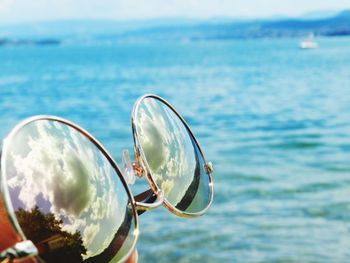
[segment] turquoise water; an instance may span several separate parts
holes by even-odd
[[[4,137],[18,121],[35,114],[53,114],[69,119],[84,127],[103,143],[119,163],[123,148],[133,149],[130,116],[134,101],[143,93],[156,93],[172,103],[188,122],[197,136],[207,158],[214,163],[215,199],[209,212],[200,218],[191,220],[179,218],[161,209],[140,216],[140,237],[137,245],[142,262],[348,262],[350,254],[350,38],[319,39],[320,49],[304,51],[297,48],[298,40],[294,39],[158,43],[117,43],[113,45],[83,45],[0,47],[0,136]],[[131,190],[136,194],[146,188],[142,179]]]

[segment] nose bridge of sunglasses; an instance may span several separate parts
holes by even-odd
[[[123,171],[123,175],[126,181],[129,185],[131,185],[135,183],[135,177],[142,177],[143,173],[143,170],[139,164],[138,161],[133,162],[132,163],[130,158],[129,151],[126,149],[124,149],[122,155]]]
[[[164,194],[162,190],[159,190],[155,192],[151,189],[150,189],[134,197],[135,199],[135,204],[137,211],[139,215],[145,212],[156,208],[162,205],[164,201]],[[131,163],[129,152],[126,148],[122,154],[123,170],[122,174],[128,185],[134,184],[136,176],[141,178],[143,174],[143,170],[139,163],[139,159],[136,155],[136,161]]]

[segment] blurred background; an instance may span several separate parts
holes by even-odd
[[[85,128],[104,144],[119,164],[123,148],[133,150],[130,116],[133,104],[138,97],[146,93],[154,93],[165,98],[183,115],[197,137],[207,159],[213,162],[215,195],[213,204],[208,213],[197,219],[188,220],[174,216],[163,208],[140,216],[140,236],[137,246],[141,262],[348,262],[350,255],[350,9],[349,0],[320,1],[312,0],[215,1],[179,0],[166,1],[112,0],[90,1],[54,0],[50,1],[0,0],[0,135],[2,139],[20,120],[35,114],[50,114],[69,119]],[[147,188],[144,178],[131,187],[135,195]]]

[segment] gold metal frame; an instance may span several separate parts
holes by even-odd
[[[139,136],[136,129],[136,125],[135,121],[136,117],[136,113],[142,101],[147,98],[152,98],[157,100],[164,104],[175,113],[175,114],[181,121],[183,123],[189,134],[197,146],[202,157],[204,162],[205,169],[209,178],[210,196],[210,200],[208,204],[202,211],[195,213],[190,213],[182,211],[173,206],[164,198],[163,206],[171,212],[181,217],[191,218],[200,216],[204,214],[209,208],[213,200],[213,183],[211,174],[213,171],[212,164],[206,161],[202,151],[196,139],[188,125],[182,117],[167,101],[160,97],[156,95],[151,94],[147,94],[140,97],[135,103],[132,112],[131,120],[132,128],[134,143],[135,159],[134,168],[136,172],[143,171],[150,186],[153,192],[157,194],[160,190],[160,189],[152,178],[149,166],[145,157],[144,152],[140,144]]]
[[[130,256],[136,245],[138,239],[139,227],[137,210],[148,210],[156,207],[161,204],[160,200],[154,204],[145,204],[141,202],[136,202],[121,172],[111,156],[98,140],[85,130],[79,126],[65,119],[53,116],[40,115],[29,118],[16,125],[5,139],[4,138],[2,149],[0,169],[0,201],[3,201],[4,209],[7,214],[7,218],[3,218],[3,220],[9,221],[18,237],[22,242],[13,243],[15,244],[9,249],[14,250],[17,245],[26,241],[27,241],[25,236],[17,220],[10,197],[7,184],[6,167],[5,160],[6,160],[8,148],[14,135],[22,128],[29,123],[40,120],[48,120],[60,122],[71,127],[79,132],[92,142],[102,153],[107,159],[117,174],[123,185],[126,191],[132,207],[135,222],[134,239],[132,246],[129,252],[122,258],[122,262],[126,260]],[[23,250],[19,251],[25,256],[39,256],[32,252],[34,248],[30,244]],[[28,245],[28,241],[24,244]]]
[[[131,249],[122,259],[122,261],[126,260],[131,254],[135,247],[138,239],[139,231],[138,215],[162,205],[171,212],[181,217],[191,218],[203,215],[209,208],[213,200],[213,183],[211,175],[213,171],[211,163],[206,161],[202,151],[196,139],[188,125],[178,112],[165,100],[157,95],[148,94],[139,98],[134,104],[131,117],[131,121],[134,143],[135,161],[132,166],[135,175],[141,177],[144,173],[151,189],[134,197],[121,171],[111,156],[98,140],[85,130],[79,126],[65,119],[54,116],[44,115],[35,116],[24,120],[15,126],[4,140],[0,152],[0,213],[0,222],[4,222],[12,227],[11,231],[16,237],[11,245],[5,248],[0,247],[0,260],[1,262],[4,251],[10,250],[16,252],[15,256],[21,257],[38,256],[37,250],[30,240],[27,240],[17,220],[11,201],[7,184],[6,167],[5,161],[7,156],[7,151],[13,137],[21,128],[30,123],[39,120],[48,120],[60,122],[71,127],[79,132],[93,143],[102,153],[107,159],[117,174],[123,185],[126,191],[132,207],[135,222],[134,239]],[[150,169],[143,150],[140,144],[139,137],[135,125],[135,115],[141,102],[146,98],[152,98],[158,100],[172,110],[181,121],[196,145],[204,162],[204,167],[209,178],[210,198],[208,205],[202,211],[195,213],[190,213],[182,211],[174,207],[164,198],[164,194],[154,181],[151,175]],[[157,199],[151,203],[144,202],[147,198],[153,195]],[[41,262],[41,258],[35,258],[34,262]]]

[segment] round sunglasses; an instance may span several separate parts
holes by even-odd
[[[211,205],[213,197],[213,185],[211,175],[213,171],[211,163],[206,161],[197,141],[187,124],[171,105],[163,99],[155,95],[145,95],[137,100],[132,111],[132,127],[134,142],[135,160],[131,161],[128,151],[123,151],[123,169],[119,169],[111,156],[95,138],[81,127],[67,120],[52,116],[35,116],[20,123],[14,128],[3,142],[1,154],[0,195],[0,261],[8,259],[23,259],[28,262],[122,262],[128,258],[134,249],[138,236],[138,215],[162,205],[173,213],[181,217],[196,217],[205,213]],[[151,188],[140,194],[133,196],[128,185],[133,184],[136,176],[141,178],[144,174]]]

